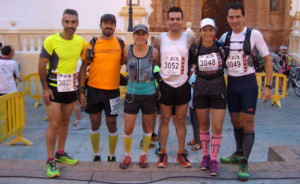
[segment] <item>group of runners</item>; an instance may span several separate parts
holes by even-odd
[[[227,103],[232,123],[236,144],[236,150],[230,157],[221,157],[220,162],[239,164],[238,179],[243,180],[249,180],[248,160],[254,141],[254,118],[258,92],[255,74],[255,56],[258,51],[264,60],[267,81],[263,90],[263,102],[270,100],[272,89],[272,65],[267,46],[260,32],[256,30],[251,30],[250,45],[252,54],[245,55],[244,41],[249,30],[244,25],[244,6],[239,3],[231,3],[226,10],[226,18],[232,30],[230,34],[224,33],[219,41],[215,41],[216,27],[214,20],[209,18],[203,19],[200,24],[200,31],[201,39],[196,41],[194,37],[182,30],[183,18],[183,11],[178,7],[172,7],[168,10],[167,15],[169,30],[155,38],[153,46],[147,44],[149,33],[147,26],[139,24],[134,27],[133,34],[134,44],[126,45],[121,39],[114,36],[116,25],[116,17],[111,14],[106,14],[100,17],[100,28],[102,32],[100,36],[86,44],[83,38],[75,34],[78,23],[78,13],[74,10],[68,9],[64,11],[62,21],[63,31],[46,38],[40,57],[39,66],[39,74],[43,89],[43,96],[49,121],[49,126],[46,133],[46,140],[48,157],[46,169],[48,177],[57,177],[61,174],[56,166],[56,161],[68,164],[77,164],[78,160],[67,154],[64,149],[68,131],[68,124],[74,101],[78,99],[89,115],[91,123],[90,138],[93,149],[93,161],[102,161],[99,152],[101,116],[104,109],[106,122],[109,133],[109,155],[107,161],[112,162],[116,161],[115,152],[118,139],[117,120],[120,104],[120,94],[119,89],[121,65],[126,64],[128,71],[128,81],[124,107],[124,125],[123,138],[125,155],[119,167],[126,170],[131,164],[131,151],[132,135],[137,115],[140,109],[142,113],[143,141],[139,164],[141,168],[148,168],[147,155],[152,133],[152,119],[157,109],[156,102],[160,103],[161,119],[159,130],[159,136],[161,149],[157,163],[158,169],[167,167],[168,159],[166,147],[169,133],[169,124],[171,116],[175,125],[178,142],[178,148],[177,161],[185,168],[193,167],[185,152],[185,140],[187,131],[185,122],[189,102],[191,98],[191,86],[188,82],[191,68],[196,72],[196,79],[194,83],[193,105],[199,121],[201,146],[203,150],[203,158],[200,166],[200,170],[209,170],[210,175],[217,176],[219,172],[217,158],[222,139],[222,128]],[[83,59],[79,74],[79,85],[77,90],[74,74],[79,57]],[[153,70],[156,65],[160,66],[160,76],[154,75]],[[228,79],[227,92],[224,76],[225,67],[228,71]],[[154,81],[154,78],[158,79],[158,91]],[[175,107],[175,116],[172,115],[172,107]],[[211,125],[212,136],[208,133]],[[54,151],[57,141],[57,152]],[[87,68],[89,73],[87,78]]]

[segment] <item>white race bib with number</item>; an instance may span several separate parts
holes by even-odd
[[[244,54],[230,54],[227,59],[226,64],[227,68],[230,74],[231,73],[243,73],[247,72],[247,66],[246,55]]]
[[[210,53],[212,54],[200,55],[198,57],[198,66],[200,71],[215,71],[219,69],[220,69],[221,62],[220,57],[217,53]]]
[[[120,100],[121,102],[120,97],[118,97],[114,99],[110,99],[110,104],[111,110],[110,114],[113,115],[118,115],[120,107]]]
[[[76,81],[76,79],[75,74],[57,74],[57,88],[58,92],[66,92],[73,91],[77,90]]]
[[[184,66],[184,57],[178,56],[164,56],[161,65],[161,69],[164,74],[173,75],[179,75],[183,74],[183,71],[182,66]]]

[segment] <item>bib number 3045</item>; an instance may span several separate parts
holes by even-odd
[[[76,83],[76,79],[75,74],[58,74],[57,77],[57,88],[58,92],[66,92],[73,91],[77,90]]]

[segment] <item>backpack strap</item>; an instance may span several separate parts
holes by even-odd
[[[94,53],[94,49],[96,42],[98,38],[99,37],[93,37],[90,41],[90,45],[87,49],[86,55],[86,59],[90,61],[91,62],[93,61]]]
[[[230,43],[232,32],[232,30],[230,30],[229,32],[228,30],[226,37],[224,45],[225,54],[225,58],[227,58],[230,52]]]
[[[252,28],[247,28],[244,42],[243,46],[243,50],[246,55],[251,55],[252,57],[251,48],[250,38],[251,36]]]
[[[123,50],[125,46],[125,44],[123,40],[124,39],[122,39],[118,37],[117,38],[121,47],[122,53],[122,57],[123,55]]]

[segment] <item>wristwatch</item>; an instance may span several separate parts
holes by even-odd
[[[266,85],[264,86],[272,90],[273,86],[274,85]]]
[[[85,93],[85,87],[79,86],[77,92],[79,96],[81,93]]]

